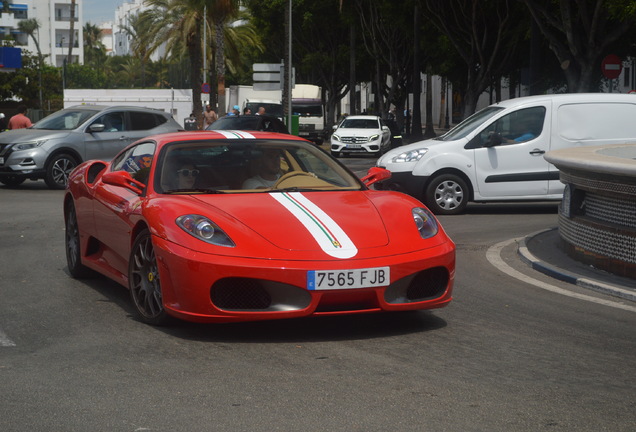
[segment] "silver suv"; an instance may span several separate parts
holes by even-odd
[[[0,183],[10,186],[18,186],[27,179],[44,179],[48,187],[55,189],[63,189],[66,185],[69,174],[77,165],[86,160],[97,159],[108,161],[127,145],[146,136],[159,133],[179,131],[183,129],[169,114],[159,110],[138,107],[89,105],[71,107],[52,114],[37,122],[30,128],[13,130],[0,133]]]

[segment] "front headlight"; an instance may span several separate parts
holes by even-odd
[[[38,141],[28,142],[15,144],[13,147],[14,150],[27,150],[35,148],[40,146],[46,142],[46,140],[42,140]]]
[[[332,139],[335,141],[340,141],[340,137],[336,134],[332,134]]]
[[[376,134],[371,136],[368,138],[369,143],[370,142],[375,141],[379,139],[380,135],[379,134]]]
[[[176,221],[177,225],[189,234],[205,242],[219,246],[230,247],[235,247],[235,244],[219,227],[206,217],[198,215],[185,215],[177,218]]]
[[[395,163],[406,162],[417,162],[428,152],[428,148],[423,148],[409,151],[401,153],[393,158],[391,162]]]
[[[412,210],[414,221],[419,232],[422,238],[425,239],[430,238],[434,236],[438,233],[438,225],[436,220],[432,214],[429,210],[425,208],[419,207]]]

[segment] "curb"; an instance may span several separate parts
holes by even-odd
[[[517,252],[521,259],[533,269],[556,279],[604,294],[610,295],[631,301],[636,302],[636,292],[628,290],[618,286],[593,279],[587,278],[560,268],[545,262],[535,257],[528,249],[525,240],[558,228],[551,228],[545,230],[539,231],[526,236],[519,241]]]

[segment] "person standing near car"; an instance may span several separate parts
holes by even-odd
[[[209,103],[206,107],[206,111],[203,113],[204,117],[204,122],[203,129],[205,129],[213,123],[218,119],[218,116],[214,109],[212,109],[210,104]]]
[[[27,128],[32,126],[32,122],[30,120],[26,115],[27,109],[26,105],[22,104],[18,106],[18,114],[15,115],[9,120],[8,129],[12,130],[15,129]]]

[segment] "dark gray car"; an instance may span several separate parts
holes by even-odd
[[[62,189],[66,186],[68,175],[77,165],[86,160],[97,159],[108,161],[127,145],[146,136],[159,133],[179,131],[183,129],[168,113],[158,110],[147,108],[123,106],[113,106],[83,105],[64,109],[48,116],[34,124],[31,128],[13,130],[0,133],[0,183],[11,186],[16,186],[28,179],[44,179],[49,188]]]

